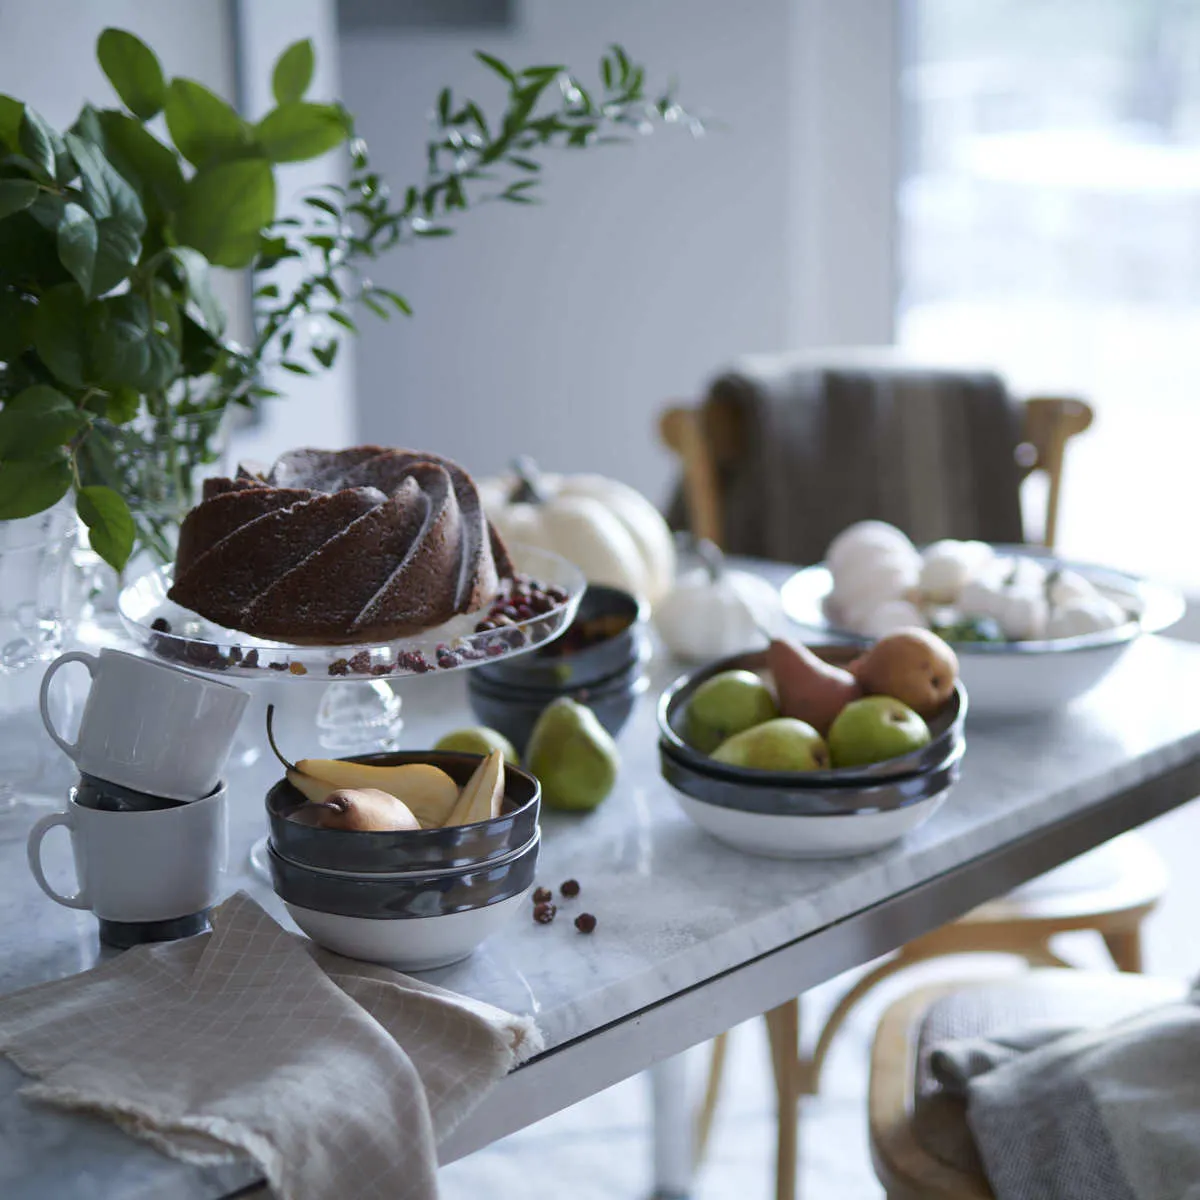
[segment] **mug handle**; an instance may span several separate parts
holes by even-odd
[[[60,668],[70,662],[78,661],[85,666],[93,681],[99,661],[96,657],[81,651],[71,651],[60,656],[52,662],[45,672],[41,682],[39,697],[39,704],[42,721],[49,735],[74,762],[78,757],[78,742],[69,743],[59,734],[54,725],[49,712],[49,691],[52,678]]]
[[[38,885],[49,898],[66,907],[77,909],[90,909],[90,901],[86,893],[86,888],[82,888],[72,897],[63,896],[52,888],[45,876],[41,860],[41,847],[46,834],[55,826],[62,825],[73,831],[73,821],[72,814],[68,812],[59,812],[42,817],[33,827],[28,837],[27,854],[30,869]]]

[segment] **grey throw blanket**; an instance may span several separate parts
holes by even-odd
[[[817,365],[802,357],[748,358],[710,383],[706,402],[736,405],[745,434],[744,452],[720,473],[726,551],[804,564],[820,561],[832,537],[855,521],[876,517],[897,525],[919,544],[944,538],[1015,542],[1023,541],[1016,448],[1021,438],[1021,414],[996,375],[984,372],[929,370],[906,365],[891,354]],[[675,528],[688,526],[681,492],[667,514]]]
[[[1155,1008],[1102,1029],[1064,1033],[1043,1029],[1022,1035],[954,1041],[934,1049],[929,1065],[946,1091],[967,1097],[967,1120],[997,1200],[1196,1200],[1200,1193],[1200,998],[1195,989],[1186,1001]]]

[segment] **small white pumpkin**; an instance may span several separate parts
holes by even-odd
[[[914,604],[906,600],[900,599],[886,601],[862,617],[853,627],[853,631],[872,638],[880,638],[899,629],[918,628],[928,628],[929,622],[925,614]]]
[[[767,639],[763,632],[778,629],[784,613],[778,591],[763,578],[726,567],[718,549],[710,543],[701,543],[705,565],[682,573],[670,591],[654,609],[654,622],[669,651],[678,658],[691,661],[702,661],[762,648]]]
[[[530,460],[521,459],[510,475],[481,480],[478,486],[487,515],[505,540],[517,544],[527,544],[557,553],[577,565],[590,582],[621,588],[656,604],[668,590],[675,576],[675,551],[671,532],[659,511],[635,489],[619,481],[596,475],[542,475]]]
[[[942,540],[932,544],[923,550],[919,586],[922,596],[926,601],[937,604],[956,604],[964,586],[984,570],[994,555],[992,548],[983,542],[973,541]]]

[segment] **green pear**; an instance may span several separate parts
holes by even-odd
[[[617,746],[591,710],[567,697],[560,697],[543,710],[534,727],[525,751],[526,767],[540,780],[544,804],[553,809],[585,811],[595,808],[606,798],[614,786],[620,762]]]
[[[729,738],[746,729],[778,717],[779,711],[774,697],[759,676],[747,670],[731,670],[713,676],[698,687],[688,703],[684,720],[684,739],[694,748],[704,754],[710,754]]]
[[[475,754],[485,757],[496,750],[501,751],[506,762],[514,766],[519,766],[519,756],[513,744],[502,734],[486,726],[474,726],[453,731],[441,737],[434,746],[434,750]]]
[[[833,764],[837,768],[864,765],[896,757],[918,749],[930,741],[930,731],[924,720],[910,707],[894,697],[883,695],[874,695],[853,701],[845,707],[834,721],[828,736],[829,748]]]
[[[719,746],[712,756],[713,760],[732,765],[761,771],[800,772],[828,768],[829,752],[823,739],[811,725],[794,718],[776,718],[737,733]]]

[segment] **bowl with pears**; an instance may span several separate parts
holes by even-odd
[[[750,852],[786,858],[828,857],[870,852],[898,839],[933,815],[956,781],[965,749],[966,693],[959,680],[956,654],[943,640],[925,629],[898,629],[865,651],[843,645],[809,647],[783,638],[773,639],[766,650],[724,658],[680,678],[663,692],[658,708],[660,765],[686,816],[721,840]]]
[[[373,753],[344,759],[287,759],[276,749],[286,773],[267,793],[268,859],[273,886],[299,927],[318,944],[349,957],[392,964],[406,970],[434,969],[462,959],[519,910],[533,886],[540,843],[538,825],[541,791],[537,778],[516,766],[513,748],[491,731],[479,730],[471,749]]]

